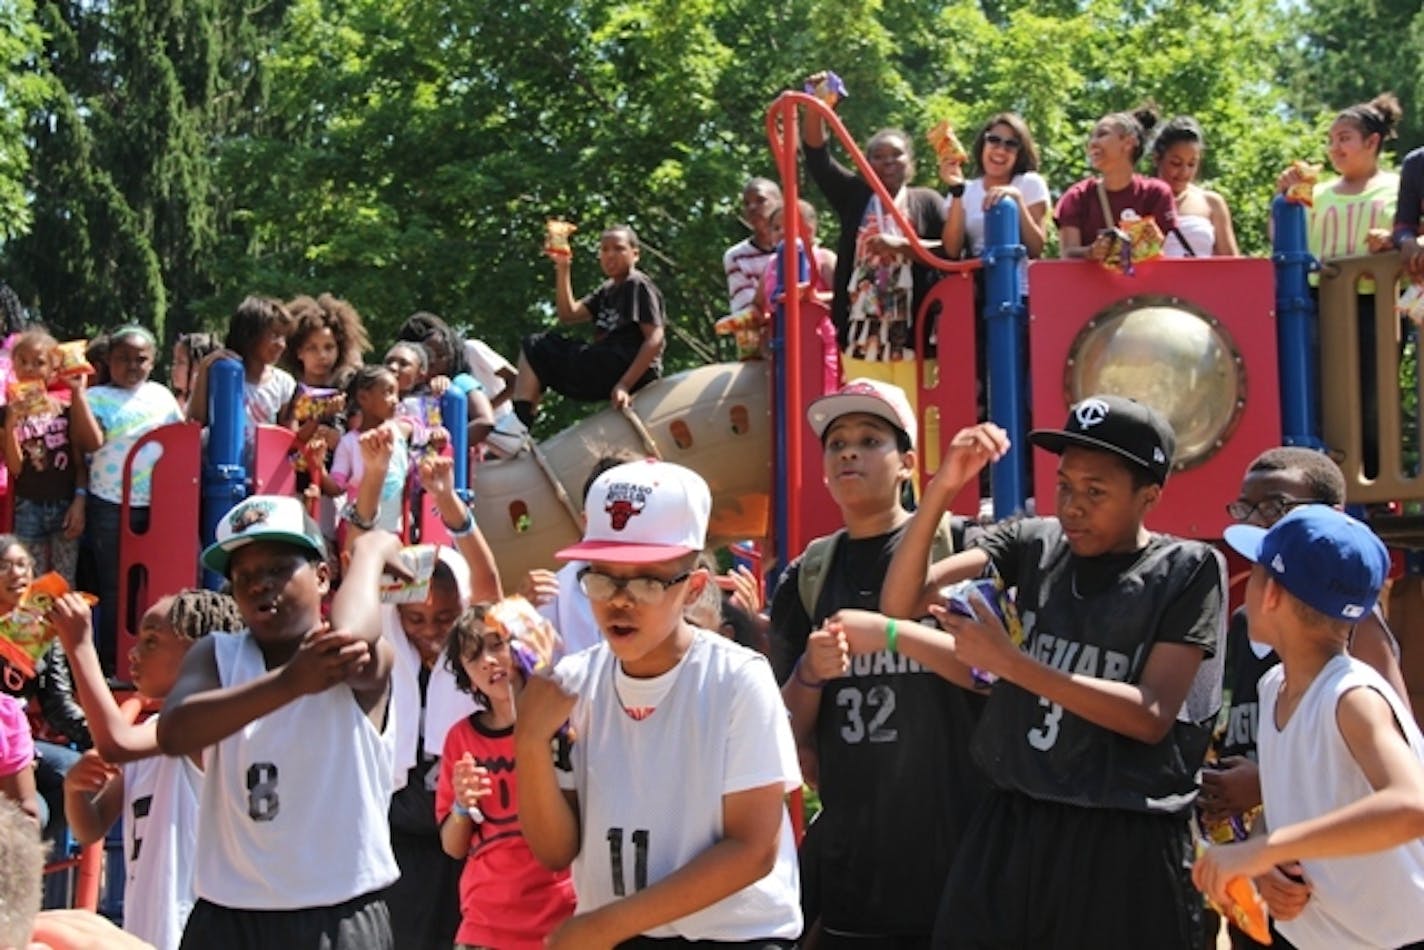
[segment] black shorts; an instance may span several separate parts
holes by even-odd
[[[1202,901],[1191,881],[1192,850],[1186,816],[1162,816],[1039,801],[1017,793],[996,790],[987,794],[961,843],[941,901],[933,944],[936,948],[1094,950],[1199,950],[1202,944]]]
[[[577,401],[595,402],[609,399],[611,392],[636,357],[638,348],[586,342],[565,337],[555,332],[550,331],[525,336],[521,342],[522,351],[542,386]],[[650,368],[629,390],[636,391],[657,378],[660,373]]]
[[[190,912],[179,950],[268,950],[281,947],[285,950],[393,950],[394,946],[387,906],[378,891],[336,905],[286,910],[248,910],[223,907],[200,898]]]

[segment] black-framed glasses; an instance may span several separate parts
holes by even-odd
[[[1020,140],[1016,138],[1002,136],[995,133],[987,133],[984,140],[987,145],[1001,147],[1013,151],[1018,150],[1022,144]]]
[[[668,590],[688,579],[692,572],[686,571],[670,579],[666,579],[650,576],[637,576],[629,578],[618,578],[586,567],[578,572],[577,577],[580,587],[591,601],[606,601],[612,599],[618,591],[625,590],[632,599],[640,603],[649,605],[661,602]]]
[[[1252,504],[1241,498],[1226,505],[1226,510],[1229,516],[1239,522],[1248,522],[1254,515],[1258,515],[1264,522],[1273,523],[1284,517],[1291,509],[1304,505],[1319,504],[1317,499],[1298,499],[1283,495],[1272,495]]]

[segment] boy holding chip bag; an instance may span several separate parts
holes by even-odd
[[[514,413],[527,428],[533,425],[541,395],[550,388],[570,399],[592,402],[606,398],[619,410],[630,404],[631,394],[660,376],[665,327],[663,296],[654,283],[636,267],[640,254],[638,238],[631,226],[620,225],[604,230],[599,243],[599,264],[607,280],[593,293],[581,299],[574,297],[570,274],[572,254],[552,247],[547,253],[554,264],[556,310],[560,324],[593,323],[592,343],[573,340],[551,330],[532,334],[522,340],[512,399]]]
[[[1347,654],[1351,628],[1371,611],[1390,568],[1387,550],[1369,527],[1326,505],[1298,506],[1269,530],[1239,524],[1226,528],[1226,542],[1253,563],[1244,598],[1252,637],[1275,649],[1282,662],[1262,677],[1259,689],[1261,721],[1258,737],[1265,822],[1246,842],[1209,848],[1192,871],[1195,882],[1218,903],[1226,903],[1232,881],[1269,874],[1280,864],[1299,860],[1311,892],[1305,904],[1277,914],[1280,932],[1301,949],[1418,946],[1424,934],[1424,737],[1397,693],[1373,668]],[[1270,903],[1271,892],[1263,879],[1262,893]]]
[[[933,524],[950,499],[934,479],[896,554],[882,590],[881,608],[892,617],[916,617],[927,606],[944,628],[942,633],[905,620],[841,618],[854,653],[896,639],[900,649],[962,684],[969,682],[967,666],[995,676],[972,749],[991,786],[948,875],[934,945],[962,947],[1035,946],[1198,950],[1202,942],[1201,903],[1191,889],[1189,816],[1201,764],[1219,706],[1225,593],[1224,562],[1210,545],[1151,533],[1143,522],[1160,499],[1176,445],[1171,427],[1154,409],[1120,396],[1086,398],[1073,407],[1064,429],[1032,432],[1033,443],[1059,455],[1056,517],[1013,520],[988,530],[975,548],[925,567]],[[1024,645],[1015,647],[1002,623],[981,603],[973,619],[941,607],[938,591],[944,584],[979,575],[992,565],[1016,594]],[[1132,894],[1131,900],[1104,907],[1104,894]]]

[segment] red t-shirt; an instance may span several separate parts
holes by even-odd
[[[1095,177],[1082,180],[1071,187],[1060,199],[1055,210],[1055,218],[1059,228],[1077,227],[1082,245],[1092,244],[1099,232],[1110,226],[1116,227],[1123,212],[1130,208],[1142,218],[1152,216],[1165,236],[1176,224],[1176,205],[1170,186],[1160,179],[1134,175],[1128,187],[1117,191],[1107,191],[1108,202],[1114,216],[1112,224],[1105,223]]]
[[[453,774],[456,762],[467,752],[490,773],[494,790],[478,804],[486,819],[476,827],[460,882],[461,923],[456,942],[512,950],[543,950],[544,938],[574,913],[576,901],[569,871],[553,872],[543,867],[532,854],[520,830],[516,786],[513,729],[490,730],[477,722],[477,714],[455,724],[445,738],[436,797],[436,817],[442,824],[454,805]]]

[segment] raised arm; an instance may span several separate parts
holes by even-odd
[[[106,683],[94,643],[90,608],[81,595],[72,592],[61,596],[49,616],[69,661],[74,688],[87,719],[95,750],[107,763],[118,764],[159,755],[156,724],[151,720],[141,725],[132,725],[120,709]]]
[[[497,565],[492,551],[474,519],[473,512],[456,494],[453,479],[453,459],[441,456],[430,456],[420,461],[418,471],[421,486],[433,501],[444,525],[451,534],[456,548],[469,566],[471,600],[476,603],[495,601],[503,596]]]
[[[346,678],[364,711],[371,713],[381,705],[387,693],[395,653],[391,644],[382,638],[380,599],[381,577],[383,573],[409,577],[409,573],[400,561],[401,539],[387,531],[375,530],[364,533],[354,541],[342,585],[332,601],[330,619],[333,630],[346,635],[369,648],[370,662]]]
[[[571,257],[560,255],[551,257],[554,264],[556,314],[560,322],[566,324],[586,322],[592,319],[592,315],[587,307],[574,296],[571,281]]]
[[[521,829],[535,858],[548,869],[560,870],[569,866],[580,851],[580,819],[576,795],[560,788],[555,762],[549,751],[555,735],[567,720],[576,699],[550,678],[540,675],[530,676],[518,699],[515,732],[516,753],[515,757]]]
[[[1005,431],[990,422],[959,430],[952,439],[938,469],[926,488],[921,504],[905,531],[893,557],[881,589],[880,608],[888,615],[898,617],[920,616],[939,588],[949,582],[978,576],[988,564],[988,555],[981,551],[960,552],[936,564],[929,563],[932,541],[942,515],[965,485],[975,478],[985,465],[998,460],[1010,446]]]

